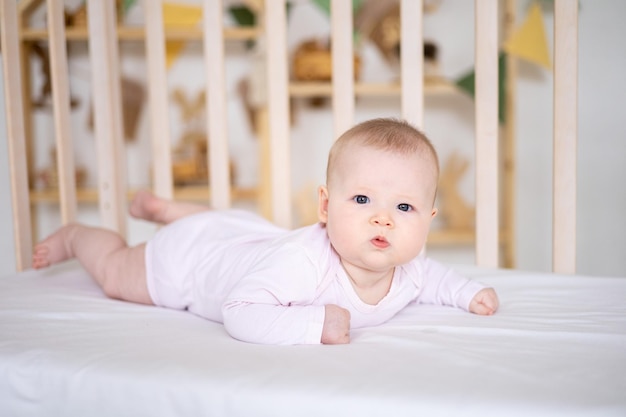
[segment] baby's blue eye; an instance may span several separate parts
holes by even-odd
[[[369,202],[369,197],[362,195],[358,195],[353,198],[353,200],[358,204],[365,204]]]
[[[412,210],[412,206],[408,204],[404,203],[402,203],[398,205],[397,208],[401,211],[407,212]]]

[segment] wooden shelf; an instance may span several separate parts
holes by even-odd
[[[470,245],[475,245],[476,238],[474,230],[437,229],[430,231],[428,236],[427,245],[438,246]],[[499,235],[499,240],[501,245],[506,245],[512,237],[512,234],[507,229],[501,229]]]
[[[473,245],[475,242],[475,232],[471,230],[438,229],[439,230],[431,230],[428,236],[427,245],[439,246],[460,245]]]
[[[199,185],[195,186],[180,186],[174,188],[174,199],[178,200],[195,201],[208,202],[210,199],[210,191],[207,185]],[[259,194],[257,188],[251,187],[247,188],[235,187],[231,189],[231,198],[234,200],[253,200],[257,199]]]
[[[208,202],[210,198],[210,192],[208,186],[204,185],[188,186],[176,187],[174,190],[174,198],[177,200],[182,200],[200,202]],[[30,190],[30,197],[31,204],[48,203],[58,203],[59,199],[59,189],[46,189],[44,190]],[[231,190],[231,198],[234,200],[255,200],[258,196],[257,188],[246,188],[236,187]],[[94,188],[78,188],[76,194],[78,203],[97,203],[98,199],[98,191]],[[133,197],[137,190],[129,190],[127,194],[129,201]]]
[[[329,82],[291,82],[289,85],[289,92],[292,97],[307,97],[332,96],[332,84]],[[355,85],[355,94],[358,96],[400,96],[401,90],[401,86],[399,82],[382,83],[357,83]],[[427,94],[450,94],[460,91],[452,82],[442,77],[434,76],[427,76],[424,80],[424,87]]]
[[[168,40],[177,40],[181,41],[194,40],[202,40],[203,34],[202,27],[196,28],[165,28],[165,38]],[[254,40],[260,35],[260,31],[257,27],[245,28],[233,28],[224,28],[224,38],[228,40]],[[145,31],[144,27],[138,26],[117,26],[117,35],[119,40],[136,41],[145,40]],[[22,30],[21,35],[21,39],[25,41],[48,40],[48,32],[46,28],[38,29],[29,29]],[[76,41],[87,41],[89,36],[87,27],[68,27],[66,30],[66,39]]]

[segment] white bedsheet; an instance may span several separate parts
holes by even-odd
[[[383,326],[353,331],[350,346],[262,346],[243,343],[230,338],[221,326],[186,313],[106,299],[81,268],[72,262],[44,271],[31,271],[0,279],[0,416],[379,416],[546,416],[626,416],[626,278],[599,278],[482,270],[471,267],[463,271],[496,288],[501,298],[501,310],[493,317],[482,317],[447,308],[423,305],[412,306]]]

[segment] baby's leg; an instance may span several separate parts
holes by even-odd
[[[130,209],[130,213],[133,217],[144,220],[160,223],[167,224],[186,216],[206,211],[210,209],[208,206],[204,205],[163,199],[145,190],[139,190],[136,194],[131,203]]]
[[[119,234],[105,229],[91,227],[75,224],[71,224],[63,227],[35,246],[33,256],[33,267],[37,269],[46,267],[74,257],[78,260],[109,297],[144,304],[153,304],[148,291],[146,280],[145,257],[145,243],[135,247],[129,247]]]

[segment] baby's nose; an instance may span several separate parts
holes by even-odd
[[[385,227],[393,227],[393,223],[389,216],[385,214],[380,213],[373,216],[370,221],[371,224],[380,226]]]

